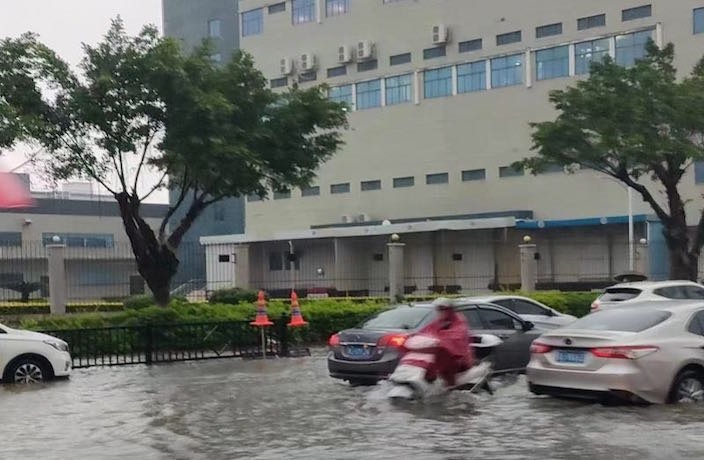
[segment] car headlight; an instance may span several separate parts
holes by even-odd
[[[64,342],[60,341],[46,340],[44,343],[51,346],[57,350],[63,352],[68,352],[68,344]]]

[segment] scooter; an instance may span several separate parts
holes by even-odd
[[[392,400],[420,400],[430,394],[433,384],[426,379],[427,368],[434,361],[434,355],[431,351],[438,343],[437,339],[428,336],[418,335],[409,338],[404,345],[408,352],[388,379],[390,387],[388,397]],[[502,343],[501,339],[496,336],[488,334],[476,335],[472,344],[479,362],[456,377],[456,384],[451,387],[445,387],[443,391],[465,391],[474,392],[482,390],[492,393],[488,381],[492,374],[493,366],[489,357],[492,350]]]

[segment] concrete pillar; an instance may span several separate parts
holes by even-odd
[[[520,253],[521,290],[525,292],[530,292],[535,290],[537,279],[537,261],[535,257],[537,246],[534,244],[529,242],[524,244],[519,245]]]
[[[389,298],[392,303],[397,301],[404,296],[404,280],[405,276],[404,271],[404,250],[405,244],[398,242],[398,236],[394,235],[391,242],[387,244],[388,251],[389,271]]]
[[[251,280],[250,267],[250,248],[248,244],[240,244],[235,246],[234,251],[235,263],[234,272],[234,287],[245,289],[250,289]]]
[[[50,310],[51,314],[65,314],[67,301],[67,285],[65,263],[65,252],[66,246],[61,244],[47,245],[48,268],[50,301]]]

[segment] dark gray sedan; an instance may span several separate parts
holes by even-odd
[[[329,343],[328,364],[329,373],[331,377],[348,381],[352,384],[373,384],[388,377],[394,370],[401,356],[401,348],[407,336],[417,331],[432,321],[436,317],[436,312],[432,304],[410,304],[397,306],[379,313],[361,324],[356,328],[344,330],[330,337]],[[478,303],[460,302],[455,305],[456,311],[464,315],[474,336],[488,334],[498,336],[504,342],[491,351],[491,359],[494,364],[494,371],[498,373],[515,372],[523,372],[530,358],[530,346],[534,339],[544,331],[536,330],[532,324],[509,310],[498,305]],[[477,358],[484,358],[483,349],[475,346]]]

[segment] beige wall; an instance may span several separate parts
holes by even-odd
[[[564,78],[523,85],[435,99],[420,99],[418,104],[411,103],[352,112],[350,116],[351,129],[345,133],[346,147],[319,170],[320,197],[301,197],[299,191],[293,191],[293,199],[246,203],[246,232],[264,236],[276,229],[303,229],[311,225],[340,223],[342,215],[367,214],[373,220],[515,210],[533,210],[537,219],[555,219],[627,214],[626,193],[620,186],[583,171],[571,176],[562,173],[499,179],[498,169],[530,154],[530,121],[548,120],[555,116],[547,102],[548,91],[576,82],[574,78]],[[621,9],[649,3],[643,0],[610,1],[500,0],[489,2],[478,0],[411,0],[385,5],[380,1],[351,1],[351,13],[307,24],[291,25],[290,1],[286,13],[270,15],[264,12],[264,34],[242,38],[241,47],[254,54],[258,66],[268,78],[279,78],[279,59],[285,56],[296,57],[308,51],[318,58],[318,81],[336,85],[487,58],[625,32],[661,23],[663,40],[676,43],[678,67],[687,71],[704,52],[704,34],[692,35],[692,8],[704,6],[704,0],[653,0],[653,17],[621,23]],[[325,69],[336,66],[337,46],[343,44],[353,45],[364,38],[375,42],[379,68],[375,71],[356,73],[356,64],[348,65],[348,76],[325,80]],[[431,47],[431,26],[443,22],[450,30],[451,37],[445,58],[423,61],[422,49]],[[692,199],[690,206],[692,224],[701,205],[702,186],[695,186],[691,173],[683,179],[685,197]],[[607,14],[607,27],[577,31],[577,18],[603,13]],[[536,40],[535,27],[562,21],[564,34]],[[497,47],[494,35],[521,29],[524,35],[522,43]],[[458,54],[457,42],[482,37],[485,47],[480,51]],[[486,168],[486,181],[461,182],[461,170]],[[449,172],[449,185],[425,185],[426,173]],[[413,63],[389,68],[389,56],[412,51]],[[393,177],[415,176],[414,188],[392,189]],[[359,182],[382,179],[382,191],[361,192]],[[330,195],[330,184],[351,182],[351,194]],[[240,12],[276,2],[259,0],[240,0]],[[649,207],[636,198],[633,206],[636,213],[651,213]]]

